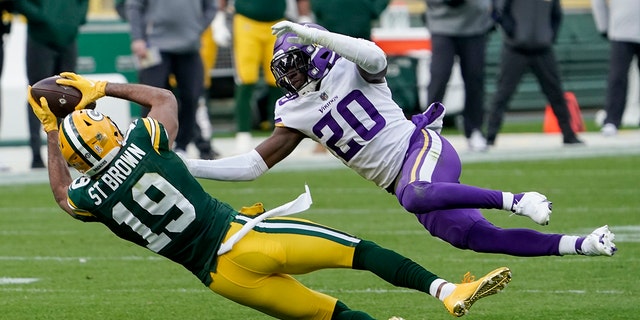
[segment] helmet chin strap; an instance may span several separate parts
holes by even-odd
[[[319,80],[312,80],[303,86],[298,92],[299,95],[302,96],[306,95],[308,93],[312,92],[317,91],[317,87],[319,82]]]
[[[90,177],[98,173],[104,169],[116,156],[119,151],[120,151],[121,147],[115,147],[110,151],[90,169],[85,172],[85,175],[90,176]]]

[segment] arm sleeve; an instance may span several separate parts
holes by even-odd
[[[198,178],[202,178],[215,180],[232,181],[248,181],[253,180],[260,176],[268,170],[268,167],[260,155],[256,150],[244,154],[215,160],[186,159],[185,162],[192,175]]]
[[[384,70],[387,64],[386,56],[383,50],[371,41],[359,38],[355,38],[344,35],[317,29],[313,29],[315,33],[315,42],[337,53],[348,60],[355,63],[368,73],[372,74],[376,74]]]

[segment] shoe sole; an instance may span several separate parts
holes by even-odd
[[[495,270],[487,276],[477,288],[475,292],[468,298],[456,304],[453,309],[453,316],[460,317],[467,313],[469,309],[477,300],[497,293],[504,289],[511,280],[511,269],[504,267]]]

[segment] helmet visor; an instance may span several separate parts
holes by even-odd
[[[271,65],[271,70],[276,80],[277,85],[285,89],[291,93],[295,93],[307,83],[307,73],[309,69],[309,56],[302,52],[298,47],[287,52],[276,54],[272,60]]]

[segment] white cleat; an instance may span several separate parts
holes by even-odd
[[[595,230],[585,238],[582,244],[581,253],[588,256],[612,256],[618,250],[614,243],[615,236],[608,228],[608,224]]]
[[[548,225],[552,208],[552,203],[543,195],[537,192],[525,192],[524,195],[520,201],[514,205],[513,211],[516,215],[527,216],[540,225]]]

